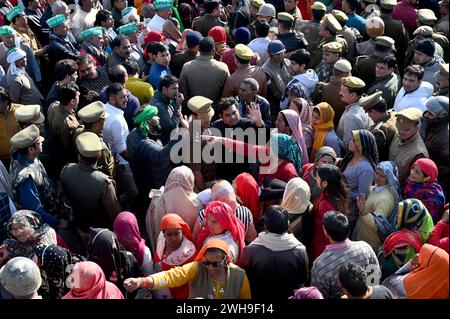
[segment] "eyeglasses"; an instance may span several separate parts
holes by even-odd
[[[213,262],[207,261],[206,260],[202,261],[202,264],[206,266],[207,266],[211,265],[212,267],[217,268],[225,262],[226,258],[226,256],[222,261],[218,262],[217,261]]]

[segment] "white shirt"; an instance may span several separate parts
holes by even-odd
[[[105,110],[108,115],[105,121],[104,127],[102,132],[105,142],[108,143],[114,156],[116,157],[119,162],[119,165],[126,165],[129,163],[119,154],[127,149],[126,142],[127,136],[129,135],[129,131],[128,126],[124,117],[124,111],[117,108],[108,103],[105,106]]]
[[[401,88],[396,97],[394,104],[394,109],[397,113],[404,109],[411,107],[415,107],[419,109],[423,112],[427,110],[426,106],[426,102],[429,97],[432,96],[434,90],[432,84],[423,80],[421,84],[415,91],[405,94],[405,91],[403,87]]]
[[[162,32],[163,26],[166,20],[162,18],[157,14],[155,14],[155,15],[150,21],[147,27],[149,31],[153,30],[157,30]]]
[[[82,9],[78,7],[72,19],[72,32],[78,42],[82,42],[83,40],[83,36],[82,38],[81,32],[90,28],[93,27],[96,19],[97,10],[93,8],[88,12],[83,11]]]
[[[267,61],[268,57],[269,57],[267,52],[268,44],[270,43],[270,39],[267,37],[260,37],[252,40],[248,45],[249,48],[253,51],[258,53],[261,59],[262,64]]]

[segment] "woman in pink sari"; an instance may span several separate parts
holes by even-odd
[[[189,225],[190,229],[193,229],[198,213],[203,207],[203,206],[194,190],[194,175],[191,169],[186,166],[179,166],[172,170],[168,177],[164,187],[158,190],[152,190],[150,194],[154,196],[147,212],[146,221],[147,230],[153,251],[156,246],[158,236],[160,232],[160,222],[164,215],[168,213],[176,213]]]
[[[289,108],[295,111],[299,115],[302,125],[302,131],[307,150],[309,155],[310,153],[314,139],[314,131],[312,127],[312,108],[304,98],[295,98],[290,101]]]
[[[280,112],[276,121],[276,126],[278,130],[278,133],[284,133],[291,136],[295,138],[302,152],[302,158],[303,164],[309,163],[309,160],[307,148],[303,134],[303,126],[299,114],[295,111],[291,109],[285,109]]]
[[[147,276],[153,274],[153,267],[152,256],[149,248],[145,244],[145,240],[141,236],[137,220],[133,213],[126,211],[120,213],[116,218],[114,224],[114,231],[117,236],[118,241],[123,245],[125,249],[133,254],[137,261],[143,274]]]
[[[245,228],[242,222],[237,217],[229,205],[223,202],[217,201],[212,201],[205,209],[205,227],[201,229],[196,238],[196,246],[199,251],[209,240],[216,239],[220,239],[226,242],[229,248],[234,263],[240,264],[239,261],[242,255],[243,249],[245,246]]]
[[[68,278],[71,284],[71,290],[61,299],[124,299],[123,295],[117,287],[112,283],[106,280],[105,275],[100,266],[93,262],[89,261],[85,261],[76,263],[71,274]]]

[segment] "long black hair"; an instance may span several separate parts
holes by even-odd
[[[331,197],[339,211],[343,212],[344,214],[348,211],[349,203],[349,192],[345,183],[344,177],[340,170],[337,166],[329,164],[324,164],[317,171],[318,175],[322,181],[326,181],[327,185],[324,191],[328,193]]]

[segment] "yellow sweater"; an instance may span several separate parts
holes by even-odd
[[[175,267],[167,271],[159,272],[148,277],[152,277],[154,284],[150,289],[168,288],[172,288],[181,286],[187,283],[191,284],[195,278],[199,269],[199,262],[192,262],[179,267]],[[214,299],[223,299],[224,291],[226,287],[227,281],[217,281],[212,278],[212,281],[214,285]],[[247,276],[245,275],[244,281],[239,293],[238,299],[251,299],[250,287]]]
[[[154,90],[151,84],[139,78],[129,78],[127,82],[125,84],[125,88],[129,90],[133,95],[137,97],[141,105],[147,104],[150,103],[150,102],[154,95]]]

